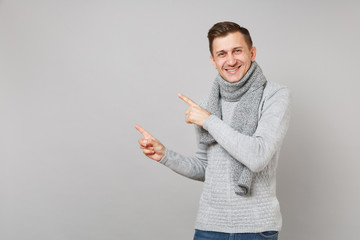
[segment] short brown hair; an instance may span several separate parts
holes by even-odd
[[[238,32],[242,33],[249,48],[250,50],[252,47],[253,43],[249,32],[246,28],[242,27],[237,24],[233,22],[223,21],[225,22],[220,22],[215,24],[208,32],[209,48],[211,55],[212,53],[212,44],[214,39],[218,37],[224,37],[228,35],[230,33]]]

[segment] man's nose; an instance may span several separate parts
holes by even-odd
[[[229,54],[228,57],[227,61],[228,65],[233,65],[237,62],[236,61],[235,57],[231,54]]]

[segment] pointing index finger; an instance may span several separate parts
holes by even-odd
[[[152,135],[145,130],[145,129],[138,125],[135,125],[135,128],[146,138],[150,139],[154,139]]]
[[[194,105],[198,105],[196,103],[189,98],[185,96],[184,95],[179,93],[178,96],[178,97],[188,104],[189,106]]]

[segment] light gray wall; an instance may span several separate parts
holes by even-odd
[[[193,127],[184,123],[185,104],[175,96],[181,92],[197,101],[207,95],[216,72],[210,63],[206,35],[209,28],[218,21],[232,20],[248,28],[258,49],[257,59],[268,79],[288,85],[293,92],[293,108],[291,125],[283,147],[278,172],[278,194],[284,219],[282,239],[303,240],[357,239],[360,226],[359,159],[360,86],[359,79],[360,5],[357,1],[149,1],[13,0],[0,0],[0,240],[45,240],[192,239],[194,223],[202,184],[182,177],[142,155],[136,142],[140,135],[134,128],[134,124],[140,124],[171,148],[189,156],[196,150]]]

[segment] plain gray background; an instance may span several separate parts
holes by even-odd
[[[198,101],[207,95],[216,73],[209,60],[207,31],[215,22],[227,20],[236,22],[250,29],[257,51],[257,60],[268,79],[285,84],[292,90],[293,104],[291,125],[284,143],[278,169],[278,194],[284,221],[281,239],[303,240],[357,239],[360,226],[359,159],[360,86],[359,79],[360,5],[357,1],[149,1],[13,0],[0,0],[0,240],[50,240],[193,239],[193,229],[202,183],[186,179],[141,154],[137,141],[141,136],[134,128],[134,124],[140,124],[170,148],[186,155],[193,155],[196,149],[194,128],[184,122],[185,105],[176,95],[180,92]]]

